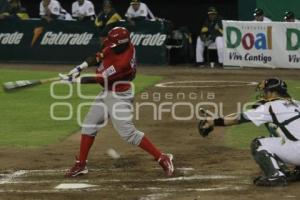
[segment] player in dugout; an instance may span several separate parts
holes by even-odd
[[[22,7],[20,0],[11,0],[7,6],[5,6],[6,8],[4,12],[0,14],[0,19],[16,19],[25,20],[29,19],[29,16],[27,12],[26,8]],[[7,4],[2,4],[5,5]]]
[[[140,0],[132,0],[128,9],[125,15],[126,16],[128,21],[131,25],[135,25],[135,21],[140,20],[148,20],[155,21],[156,19],[156,18],[148,7],[145,3],[140,2]]]
[[[204,60],[203,56],[204,52],[204,48],[209,46],[210,44],[215,42],[217,49],[219,66],[223,66],[223,50],[224,44],[223,33],[222,18],[218,13],[217,9],[214,7],[209,7],[208,11],[207,13],[208,17],[205,21],[201,29],[200,34],[197,39],[196,50],[196,66],[204,66]]]
[[[72,14],[73,18],[77,19],[79,21],[91,20],[94,21],[95,19],[95,12],[94,5],[91,1],[85,0],[76,0],[72,5]]]
[[[260,8],[256,8],[254,11],[253,15],[254,17],[254,21],[261,22],[271,22],[272,20],[265,16],[264,11],[264,10]]]
[[[48,22],[50,22],[57,19],[62,20],[72,20],[72,18],[70,14],[64,9],[62,8],[60,3],[56,0],[42,0],[40,3],[40,17]]]
[[[283,19],[284,22],[299,22],[298,18],[297,20],[294,13],[295,12],[290,11],[286,11]]]
[[[117,22],[121,20],[122,20],[121,16],[116,12],[113,6],[111,1],[109,0],[104,0],[103,3],[103,11],[99,13],[97,17],[96,16],[95,24],[97,27],[102,28],[106,26]]]

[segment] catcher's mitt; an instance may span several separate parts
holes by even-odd
[[[214,130],[214,126],[209,124],[207,120],[208,116],[209,117],[206,111],[202,109],[200,109],[200,112],[202,118],[204,118],[200,120],[198,124],[198,128],[199,134],[203,137],[205,137],[209,135],[209,133],[213,131]]]

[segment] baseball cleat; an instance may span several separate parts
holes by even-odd
[[[268,178],[263,176],[258,176],[260,177],[255,178],[253,182],[254,184],[254,185],[258,186],[273,187],[282,187],[287,186],[287,180],[285,176],[281,176]]]
[[[174,167],[172,162],[173,158],[173,155],[171,154],[161,154],[161,155],[157,161],[158,161],[158,162],[165,172],[167,176],[172,176],[174,171]]]
[[[65,177],[75,177],[81,175],[87,174],[88,173],[88,169],[86,165],[87,162],[80,162],[76,157],[76,161],[75,164],[71,169],[66,172]]]

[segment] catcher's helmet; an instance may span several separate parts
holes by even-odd
[[[291,11],[286,11],[284,16],[284,20],[290,20],[295,19],[295,14]]]
[[[107,39],[108,39],[109,45],[109,46],[113,48],[119,46],[119,45],[128,44],[130,41],[130,34],[128,30],[126,28],[122,27],[116,27],[109,31]]]
[[[288,90],[286,82],[278,78],[270,78],[268,79],[267,79],[258,84],[257,89],[258,92],[261,92],[265,94],[265,93],[270,92],[276,92],[282,97],[290,97],[289,93],[288,95]]]

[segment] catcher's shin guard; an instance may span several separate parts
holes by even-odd
[[[280,176],[284,176],[284,174],[280,169],[278,162],[276,159],[277,158],[268,152],[269,151],[263,150],[259,150],[259,147],[261,147],[261,142],[260,144],[259,138],[257,138],[253,140],[251,144],[251,149],[252,155],[257,164],[258,164],[267,178]]]

